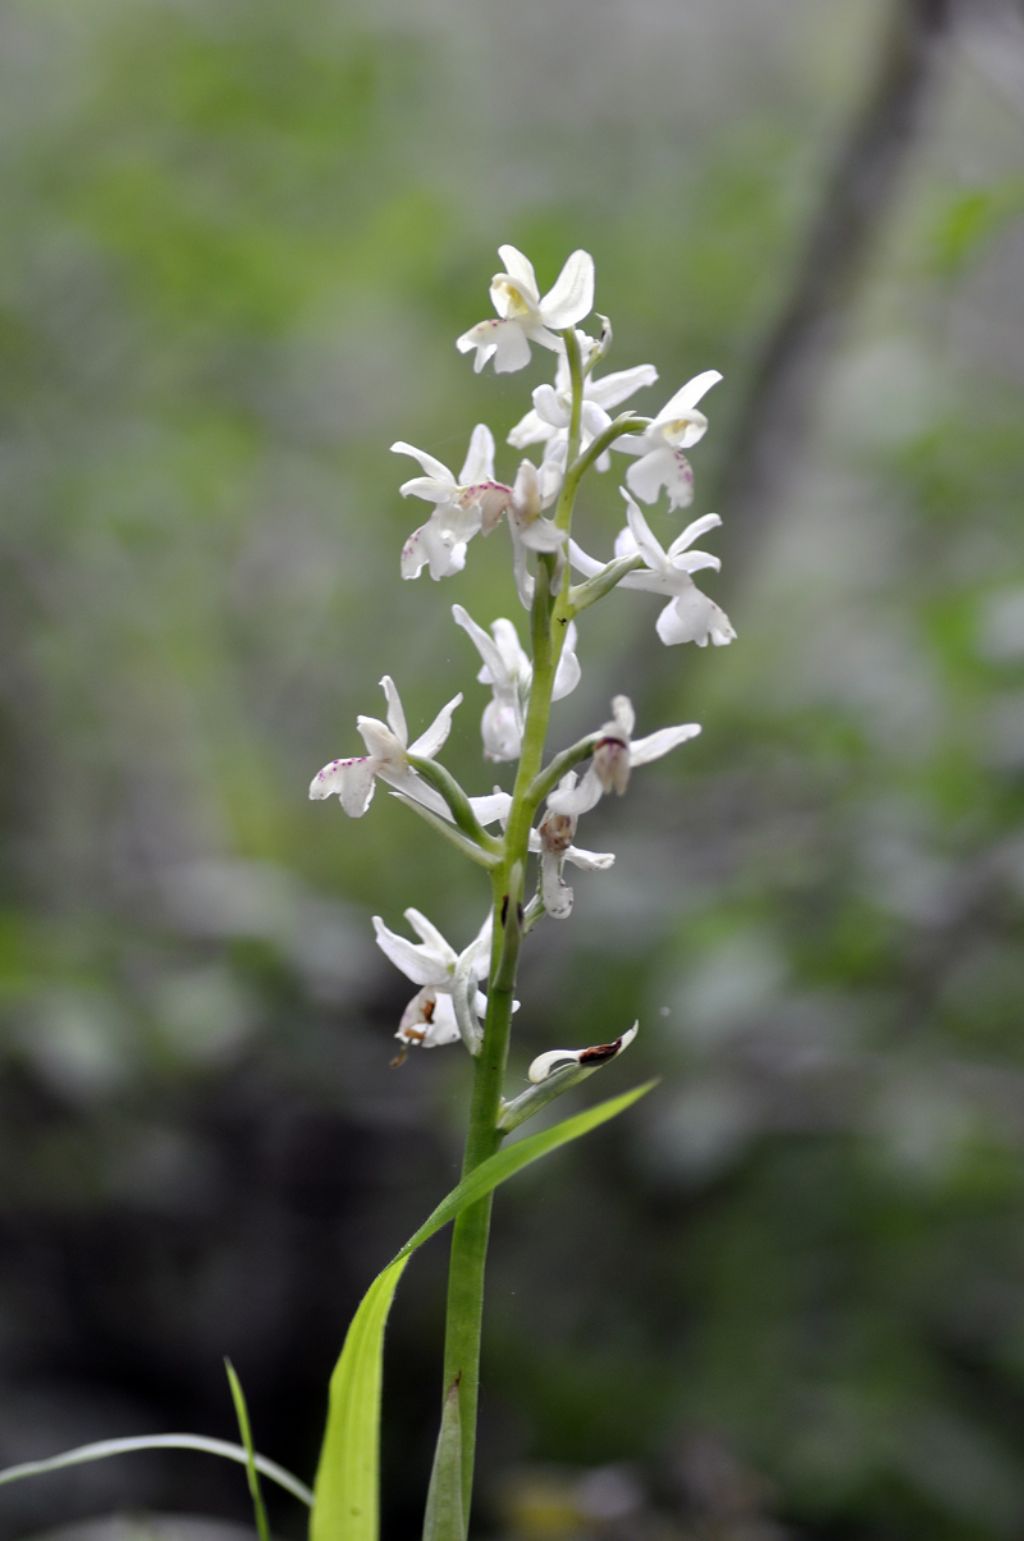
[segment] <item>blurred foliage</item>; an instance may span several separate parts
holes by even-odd
[[[699,514],[709,505],[740,384],[783,301],[829,156],[872,69],[882,4],[776,0],[632,4],[474,7],[462,0],[200,6],[196,0],[11,0],[0,19],[1,585],[0,1151],[6,1175],[0,1207],[0,1461],[32,1457],[90,1438],[182,1426],[233,1437],[221,1356],[239,1365],[263,1449],[306,1475],[314,1468],[327,1373],[364,1284],[452,1183],[466,1074],[454,1051],[387,1069],[405,986],[373,948],[368,915],[419,905],[458,943],[478,924],[483,882],[382,794],[362,825],[304,799],[316,766],[355,747],[354,715],[379,710],[378,675],[393,672],[419,725],[464,687],[447,762],[480,792],[497,778],[477,760],[475,660],[447,614],[457,598],[481,621],[513,609],[502,538],[476,545],[463,579],[401,585],[396,553],[414,522],[387,445],[403,436],[457,466],[478,416],[505,433],[542,374],[476,381],[451,340],[484,313],[494,247],[513,239],[549,278],[575,245],[594,251],[617,367],[654,360],[666,389],[711,364],[726,372],[696,464]],[[661,650],[643,597],[616,595],[583,632],[584,685],[558,718],[566,741],[629,689],[643,730],[695,717],[706,733],[587,826],[587,844],[619,852],[613,874],[579,878],[573,924],[539,933],[525,972],[516,1074],[540,1048],[607,1037],[640,1013],[644,1033],[617,1076],[663,1075],[645,1111],[501,1196],[491,1280],[478,1534],[504,1538],[1011,1541],[1024,1528],[1024,1046],[1024,613],[1020,127],[1021,31],[994,5],[973,10],[949,54],[893,218],[884,222],[806,441],[779,444],[789,496],[746,526],[714,586],[741,633],[729,651]],[[388,1356],[386,1535],[415,1534],[437,1424],[444,1257],[428,1248],[399,1293]],[[73,1515],[152,1507],[246,1518],[244,1476],[154,1456],[4,1493],[2,1531],[20,1537]],[[621,515],[611,478],[587,496],[585,545],[607,551]],[[275,1534],[299,1535],[303,1521],[272,1499]]]

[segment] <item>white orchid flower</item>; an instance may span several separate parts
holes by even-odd
[[[621,1054],[636,1039],[639,1023],[635,1022],[628,1030],[612,1042],[579,1049],[557,1049],[548,1051],[533,1060],[527,1071],[528,1080],[534,1084],[540,1084],[559,1071],[574,1066],[585,1068],[596,1068]]]
[[[409,754],[425,759],[434,759],[449,735],[453,713],[463,699],[461,692],[450,700],[423,734],[409,745],[407,723],[397,688],[389,675],[380,680],[387,703],[387,723],[368,716],[357,716],[357,727],[367,749],[365,756],[334,760],[322,768],[312,780],[309,791],[310,799],[321,800],[337,794],[345,812],[352,817],[361,817],[370,805],[377,777],[406,799],[420,804],[447,819],[451,817],[445,800],[419,777],[408,762]]]
[[[420,988],[404,1010],[395,1036],[408,1046],[429,1048],[448,1044],[468,1036],[467,1046],[475,1053],[480,1044],[480,1021],[486,1009],[486,999],[476,984],[488,974],[492,919],[489,915],[475,938],[462,953],[456,953],[436,927],[419,911],[409,907],[403,914],[420,940],[417,944],[390,930],[378,915],[372,918],[378,945],[393,964]]]
[[[577,783],[577,774],[571,770],[560,782],[557,790],[548,799],[545,815],[537,829],[530,831],[529,850],[540,854],[540,881],[541,897],[547,914],[553,919],[567,919],[573,911],[574,891],[563,879],[564,864],[568,862],[585,871],[601,871],[609,869],[615,862],[614,853],[597,853],[577,847],[573,843],[578,821],[578,811],[570,805]]]
[[[665,405],[641,435],[624,435],[616,444],[615,448],[639,458],[627,470],[626,481],[633,493],[645,503],[655,502],[662,487],[667,488],[671,508],[688,507],[693,498],[693,472],[683,451],[698,443],[708,428],[708,420],[696,406],[709,389],[723,378],[718,371],[708,370],[688,381]]]
[[[625,793],[632,770],[660,758],[683,743],[699,735],[700,724],[690,723],[663,728],[636,741],[632,737],[636,714],[628,697],[620,695],[612,701],[612,718],[600,728],[590,765],[580,781],[572,772],[547,799],[548,817],[576,819],[593,808],[606,792]]]
[[[411,456],[418,461],[424,474],[404,482],[399,489],[402,496],[414,496],[436,505],[428,522],[412,533],[401,550],[401,573],[405,579],[415,579],[426,564],[435,581],[464,569],[468,541],[480,531],[492,528],[513,498],[513,488],[495,480],[494,465],[495,444],[488,426],[479,423],[473,430],[466,459],[457,480],[446,465],[429,454],[400,440],[391,446],[392,452]]]
[[[533,393],[533,407],[509,433],[507,442],[516,449],[540,443],[545,444],[544,459],[564,469],[572,402],[572,386],[567,356],[563,347],[558,361],[555,384],[538,386]],[[588,374],[584,381],[581,415],[581,451],[585,448],[613,422],[609,409],[622,403],[637,390],[655,383],[658,377],[655,366],[644,364],[630,369],[611,373],[597,380]],[[607,451],[597,460],[597,469],[604,472],[610,464],[610,455]],[[592,350],[599,346],[587,339]]]
[[[517,632],[511,621],[500,617],[492,625],[490,634],[478,625],[461,605],[455,604],[451,610],[455,621],[469,636],[481,657],[482,666],[476,678],[492,688],[493,698],[483,712],[482,729],[485,757],[496,762],[517,760],[520,754],[532,673],[529,657],[521,646]],[[581,671],[575,652],[576,624],[570,622],[554,682],[552,700],[560,700],[578,685]]]
[[[714,646],[728,645],[737,635],[726,613],[694,584],[691,574],[705,569],[720,570],[720,559],[709,553],[690,549],[694,541],[722,524],[719,515],[710,513],[689,524],[666,550],[661,547],[636,503],[622,489],[627,505],[627,524],[615,541],[615,557],[640,556],[645,566],[624,576],[617,586],[669,596],[669,601],[659,615],[655,629],[666,646],[692,642],[703,648],[710,640]],[[568,543],[571,564],[587,578],[604,573],[605,565],[592,558],[574,542]]]
[[[532,263],[512,245],[502,245],[498,250],[506,270],[493,277],[489,292],[498,318],[482,321],[458,338],[456,345],[461,353],[475,352],[474,369],[478,373],[493,358],[495,372],[512,372],[524,368],[531,358],[531,342],[556,350],[559,346],[558,332],[574,326],[592,311],[594,292],[594,266],[592,256],[580,249],[570,255],[551,289],[541,298]]]

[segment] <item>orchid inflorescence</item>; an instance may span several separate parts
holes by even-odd
[[[580,824],[604,796],[626,794],[635,771],[699,734],[699,725],[686,722],[634,738],[635,712],[627,695],[614,696],[609,719],[544,763],[552,704],[569,695],[580,682],[578,618],[617,588],[653,593],[664,600],[655,628],[662,644],[726,645],[736,636],[726,614],[695,584],[694,573],[719,569],[719,559],[693,545],[720,524],[717,514],[703,514],[663,547],[640,508],[666,496],[670,512],[690,506],[695,492],[688,454],[709,427],[699,404],[721,375],[707,370],[681,386],[652,418],[618,407],[658,379],[651,364],[602,374],[613,331],[602,315],[592,335],[582,329],[594,302],[594,264],[587,252],[575,251],[542,297],[529,259],[507,244],[498,249],[505,266],[489,286],[496,315],[470,328],[456,342],[479,372],[490,362],[498,374],[518,371],[530,362],[535,347],[554,358],[554,380],[533,390],[531,407],[507,436],[513,450],[535,449],[505,482],[497,475],[495,439],[486,424],[476,424],[459,474],[429,453],[401,440],[391,450],[416,462],[421,473],[402,483],[400,493],[431,505],[429,515],[406,539],[399,559],[402,578],[454,579],[466,568],[471,543],[505,524],[511,541],[512,575],[519,602],[528,612],[529,652],[514,621],[502,616],[482,626],[461,602],[451,612],[476,654],[477,679],[491,693],[480,720],[484,760],[516,766],[512,789],[469,795],[438,758],[463,695],[448,700],[428,729],[412,742],[397,687],[385,675],[386,720],[360,715],[356,725],[366,753],[329,762],[311,781],[311,798],[337,797],[351,818],[367,813],[377,781],[491,876],[491,907],[477,933],[460,952],[415,908],[404,912],[414,940],[374,917],[377,944],[416,989],[397,1026],[402,1052],[462,1043],[475,1065],[463,1177],[496,1154],[505,1135],[561,1093],[622,1053],[636,1035],[636,1024],[590,1047],[546,1050],[529,1065],[526,1088],[509,1100],[503,1094],[521,941],[543,919],[566,920],[575,900],[565,870],[606,871],[615,857],[577,845]],[[446,1409],[455,1395],[460,1409],[458,1471],[469,1516],[488,1200],[467,1210],[454,1229],[445,1359]],[[588,470],[608,474],[617,451],[628,457],[624,478],[625,522],[607,559],[593,557],[574,539],[573,518],[579,485]]]
[[[429,519],[409,536],[401,552],[402,577],[417,578],[426,566],[435,581],[463,572],[471,539],[491,533],[504,518],[511,536],[517,592],[525,608],[533,607],[539,578],[548,592],[554,662],[549,702],[572,692],[580,680],[575,614],[616,587],[654,592],[668,600],[655,625],[663,644],[725,645],[736,636],[726,614],[694,583],[693,573],[720,567],[718,558],[692,545],[722,522],[715,513],[696,519],[663,550],[635,500],[654,504],[664,488],[671,510],[693,501],[693,473],[685,452],[702,438],[709,423],[697,404],[722,376],[710,369],[681,386],[653,418],[608,413],[658,377],[652,364],[598,376],[611,342],[611,326],[603,316],[597,338],[577,328],[593,310],[594,266],[588,252],[573,252],[549,293],[541,299],[532,264],[514,246],[499,248],[505,268],[490,284],[496,319],[484,320],[457,339],[459,352],[473,352],[478,373],[490,361],[497,372],[518,371],[530,362],[532,343],[555,354],[555,381],[533,390],[533,405],[507,436],[514,449],[541,446],[540,463],[523,459],[510,483],[496,479],[494,435],[477,423],[459,477],[427,452],[400,440],[391,449],[418,461],[423,474],[403,483],[400,492],[433,504]],[[387,722],[361,715],[356,722],[367,753],[330,762],[312,779],[311,798],[337,795],[349,816],[366,813],[378,778],[476,860],[494,869],[511,856],[508,829],[514,794],[468,797],[436,761],[463,695],[456,695],[411,745],[398,689],[386,675]],[[581,780],[569,762],[547,796],[543,815],[528,835],[528,851],[540,856],[538,891],[528,922],[569,917],[574,895],[562,876],[566,861],[586,871],[606,871],[615,859],[574,845],[579,820],[607,792],[625,793],[632,767],[649,763],[700,732],[698,724],[683,724],[633,741],[634,711],[627,697],[612,702],[612,719],[575,747],[572,760],[591,759]],[[474,1055],[480,1052],[486,1000],[478,985],[490,970],[491,917],[460,955],[418,911],[405,912],[421,942],[408,942],[374,918],[379,946],[420,990],[402,1016],[397,1035],[406,1046],[431,1047],[461,1041]],[[481,723],[484,758],[498,763],[520,760],[533,686],[534,666],[511,619],[497,618],[486,631],[457,603],[451,613],[480,655],[478,679],[492,691]],[[613,449],[633,457],[625,471],[626,523],[607,562],[589,556],[570,535],[575,490],[584,469],[609,470]],[[507,831],[503,840],[486,832],[499,823]]]

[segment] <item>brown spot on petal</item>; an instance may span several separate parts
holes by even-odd
[[[586,1064],[592,1065],[601,1063],[615,1057],[620,1051],[622,1047],[622,1035],[615,1040],[609,1043],[589,1047],[581,1051],[578,1057],[578,1061],[581,1065]]]

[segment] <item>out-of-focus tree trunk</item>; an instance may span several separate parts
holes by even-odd
[[[727,510],[730,536],[756,514],[759,521],[777,506],[807,427],[815,398],[837,342],[848,308],[913,148],[935,77],[944,39],[951,27],[956,0],[894,0],[863,104],[840,145],[793,274],[786,299],[752,370],[725,455],[718,489],[721,506]],[[734,541],[735,553],[743,552],[744,542]]]

